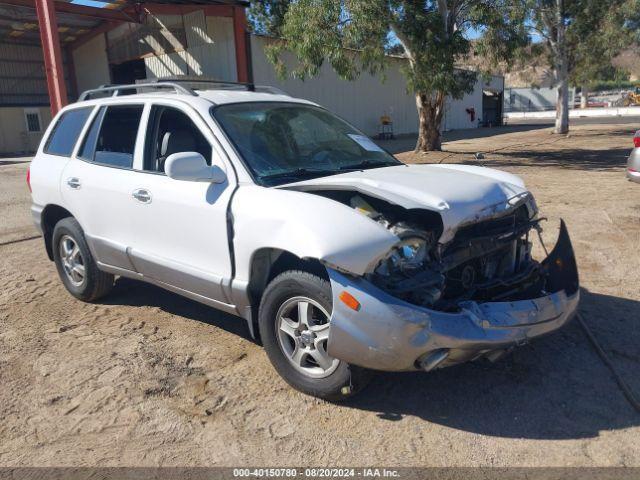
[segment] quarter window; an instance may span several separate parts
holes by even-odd
[[[50,135],[45,146],[44,151],[49,154],[69,157],[72,153],[79,136],[91,112],[91,108],[80,108],[67,111],[61,116]]]

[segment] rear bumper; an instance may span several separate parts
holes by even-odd
[[[477,303],[472,301],[461,304],[461,311],[454,313],[445,313],[410,304],[393,297],[361,278],[348,277],[334,270],[329,270],[333,294],[333,309],[328,347],[329,354],[346,362],[377,370],[394,371],[441,368],[484,356],[494,358],[511,348],[558,329],[568,322],[575,314],[579,301],[578,275],[574,255],[566,228],[562,222],[559,240],[554,249],[542,263],[547,278],[546,289],[538,298],[508,302]],[[345,289],[362,304],[358,311],[350,310],[337,296]]]
[[[640,148],[636,148],[632,150],[632,151],[628,159],[627,164],[626,175],[628,179],[634,182],[640,183]]]
[[[31,213],[33,222],[40,234],[43,234],[42,221],[42,214],[44,207],[38,204],[32,203],[31,208]]]

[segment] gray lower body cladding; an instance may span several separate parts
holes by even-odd
[[[640,147],[632,150],[627,162],[627,166],[626,175],[628,179],[636,183],[640,183]]]
[[[350,363],[377,370],[391,371],[428,370],[452,365],[484,356],[495,358],[502,352],[558,329],[567,323],[576,312],[580,296],[576,262],[566,227],[562,222],[558,241],[552,252],[541,264],[546,276],[545,287],[536,298],[522,300],[478,303],[473,301],[460,302],[459,311],[452,313],[433,310],[405,302],[390,295],[362,278],[346,276],[334,270],[329,270],[333,294],[333,309],[328,347],[328,354]],[[360,302],[360,308],[356,311],[346,306],[338,297],[345,290]]]

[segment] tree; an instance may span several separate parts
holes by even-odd
[[[530,26],[545,42],[558,91],[558,100],[556,106],[556,116],[555,133],[566,134],[569,129],[569,82],[583,86],[583,98],[586,98],[589,83],[612,73],[611,62],[615,55],[633,40],[633,33],[629,21],[629,5],[637,4],[638,0],[529,0],[523,4],[528,8],[527,21]]]
[[[385,54],[391,42],[407,60],[403,69],[408,91],[415,95],[419,121],[419,134],[416,151],[440,150],[441,146],[441,127],[446,97],[460,98],[473,89],[477,76],[475,72],[456,68],[457,63],[470,52],[471,42],[465,35],[469,28],[484,32],[477,50],[491,60],[507,58],[527,41],[526,30],[523,23],[522,9],[513,7],[511,0],[429,0],[425,1],[405,0],[300,0],[290,3],[279,20],[269,19],[268,25],[277,25],[276,34],[281,38],[265,52],[282,78],[288,74],[301,79],[317,75],[324,62],[328,62],[340,77],[352,81],[363,72],[378,73],[385,69]],[[282,2],[266,1],[259,8],[261,14],[282,13]],[[283,59],[285,52],[291,52],[298,61],[290,73]]]

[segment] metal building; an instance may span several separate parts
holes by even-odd
[[[249,80],[250,64],[245,14],[246,0],[191,0],[175,1],[157,0],[153,2],[118,0],[107,0],[106,9],[74,4],[67,0],[5,0],[0,3],[0,154],[31,152],[36,148],[54,112],[77,97],[81,91],[103,84],[132,82],[138,79],[163,76],[170,70],[184,66],[184,74],[208,74],[220,79],[245,82]]]
[[[506,88],[504,98],[504,112],[531,112],[551,110],[555,110],[557,99],[557,88],[553,87],[541,87],[539,88],[531,87],[525,88]],[[572,106],[575,102],[575,87],[569,88],[569,105]]]
[[[246,0],[198,0],[135,2],[128,0],[108,0],[107,9],[77,5],[65,0],[0,0],[0,153],[32,152],[36,148],[52,114],[83,91],[100,85],[133,83],[140,80],[184,76],[272,85],[278,86],[289,94],[315,101],[342,116],[370,135],[379,133],[381,116],[391,117],[395,135],[416,133],[418,124],[415,98],[406,91],[405,81],[400,69],[404,59],[390,56],[384,78],[364,74],[354,82],[342,81],[328,65],[323,66],[319,76],[305,81],[290,79],[280,82],[263,49],[271,39],[247,34],[245,14]],[[487,124],[499,124],[501,119],[503,80],[501,76],[478,80],[473,91],[459,100],[447,99],[443,126],[445,130],[471,128]]]

